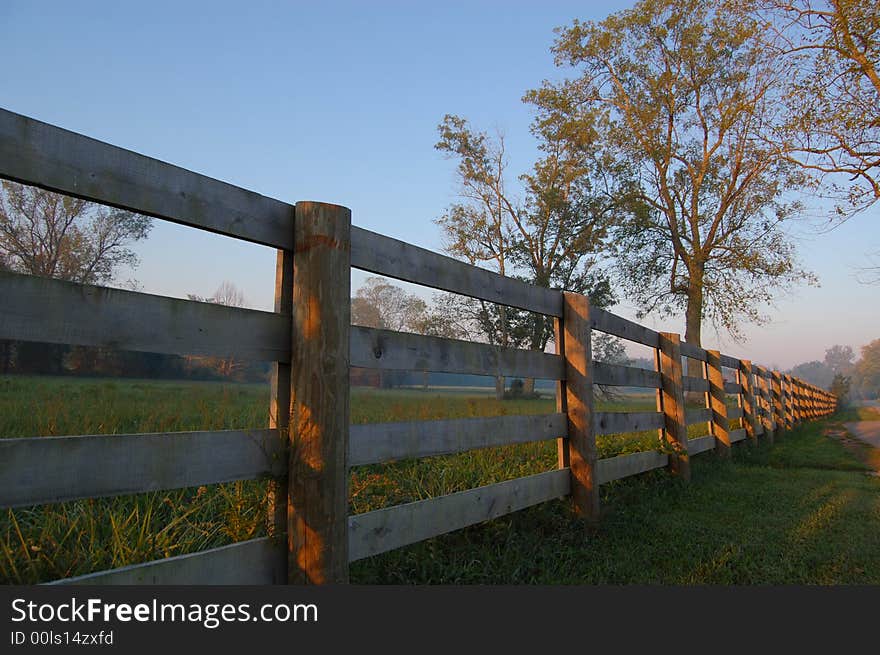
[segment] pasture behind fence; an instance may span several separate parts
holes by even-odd
[[[276,248],[275,312],[263,312],[0,272],[0,338],[172,354],[234,357],[275,362],[267,429],[0,439],[0,507],[14,507],[270,477],[269,536],[209,550],[59,581],[83,584],[255,584],[347,582],[349,563],[568,495],[586,522],[600,520],[599,485],[662,467],[689,480],[691,457],[711,450],[726,458],[737,441],[777,438],[800,423],[830,414],[837,404],[833,395],[791,376],[681,341],[678,334],[658,332],[590,305],[583,295],[533,286],[352,225],[348,208],[316,202],[285,203],[116,147],[0,109],[0,177]],[[556,329],[555,354],[350,325],[350,272],[353,268],[553,317]],[[350,425],[349,367],[547,379],[557,381],[557,412],[541,415]],[[558,469],[448,495],[348,516],[349,467],[461,452],[535,440],[557,440]],[[593,329],[647,346],[656,354],[654,371],[593,361],[590,342]],[[651,388],[658,398],[656,412],[598,412],[593,407],[594,386]],[[667,448],[598,459],[595,436],[657,429]],[[688,410],[684,400],[687,393],[704,394],[706,407]],[[702,377],[686,376],[682,358],[700,361]],[[689,440],[687,426],[706,422],[710,434]],[[736,395],[737,407],[728,406],[727,394]]]

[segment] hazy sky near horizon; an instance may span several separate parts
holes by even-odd
[[[350,206],[354,224],[435,250],[441,247],[441,233],[433,221],[456,196],[455,166],[434,150],[437,124],[447,112],[466,116],[478,128],[503,131],[507,139],[511,179],[528,170],[537,152],[528,128],[533,114],[519,99],[546,78],[560,78],[549,51],[555,27],[580,19],[598,19],[631,3],[537,2],[314,2],[184,3],[57,2],[5,0],[0,4],[0,59],[5,63],[0,99],[2,107],[286,201],[319,200]],[[880,248],[880,206],[827,233],[807,220],[792,226],[802,262],[819,277],[821,287],[803,287],[778,297],[766,325],[746,327],[747,342],[738,344],[704,329],[704,345],[783,369],[821,356],[835,342],[857,348],[880,336],[880,287],[858,283],[857,273]],[[224,279],[240,285],[253,307],[271,309],[274,280],[274,251],[156,220],[150,239],[137,247],[142,265],[129,273],[148,292],[184,297],[188,293],[209,296]],[[643,320],[655,328],[683,332],[683,318]],[[624,299],[613,311],[632,318],[635,310]]]

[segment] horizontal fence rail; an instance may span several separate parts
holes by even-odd
[[[0,295],[3,305],[0,315],[0,339],[33,341],[182,355],[230,356],[259,361],[290,361],[290,318],[277,314],[209,303],[175,299],[142,293],[81,284],[0,271]]]
[[[801,380],[682,340],[677,334],[660,332],[593,306],[581,295],[531,285],[353,225],[349,209],[315,202],[286,203],[8,111],[0,110],[0,177],[278,249],[274,312],[265,312],[0,272],[0,338],[172,354],[240,358],[273,363],[270,426],[266,429],[0,439],[0,507],[18,507],[269,477],[269,537],[62,580],[57,584],[255,584],[346,582],[350,563],[565,496],[588,523],[601,520],[598,486],[663,468],[688,481],[691,456],[711,452],[728,458],[732,443],[775,440],[802,422],[825,416],[836,409],[836,397]],[[428,287],[553,317],[556,329],[555,354],[349,325],[351,267]],[[349,367],[557,380],[555,413],[349,425]],[[351,516],[346,515],[349,468],[555,439],[559,461],[555,470]],[[655,355],[654,371],[591,359],[592,330],[650,347]],[[650,388],[656,397],[657,411],[625,412],[594,411],[595,388]],[[596,437],[656,430],[661,448],[599,459]],[[683,357],[701,362],[702,376],[686,375]],[[708,435],[688,438],[688,426],[705,423]]]
[[[562,317],[562,293],[556,290],[536,286],[469,265],[458,260],[382,235],[360,228],[352,227],[351,265],[356,268],[410,282],[479,299],[515,307],[551,316]]]
[[[556,498],[568,495],[570,488],[569,471],[560,469],[448,495],[351,516],[348,521],[349,531],[349,559],[354,561],[508,514]]]
[[[221,234],[283,249],[291,249],[293,245],[293,206],[223,182],[5,110],[0,109],[0,177]]]
[[[484,448],[558,438],[567,434],[567,419],[565,414],[511,416],[353,425],[350,430],[349,465],[354,466],[379,463],[397,460],[459,453]]]
[[[277,430],[263,429],[247,431],[235,430],[117,435],[17,438],[0,439],[0,507],[12,507],[189,487],[283,474],[286,470],[286,450]]]
[[[287,580],[286,552],[278,541],[268,538],[259,538],[208,550],[76,577],[62,579],[49,584],[60,585],[222,585],[283,584]]]
[[[564,379],[563,362],[559,356],[539,351],[497,347],[479,343],[362,327],[352,325],[350,343],[351,365],[356,367],[392,370],[409,370],[547,379],[555,380]]]

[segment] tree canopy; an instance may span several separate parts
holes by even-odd
[[[578,22],[560,29],[553,49],[558,67],[568,67],[574,75],[560,82],[546,82],[525,97],[538,108],[540,122],[557,126],[565,140],[594,150],[593,162],[619,179],[617,187],[629,192],[628,211],[619,213],[609,233],[619,281],[644,314],[656,310],[670,314],[685,311],[687,341],[699,345],[704,317],[738,337],[740,322],[765,320],[759,308],[787,286],[814,279],[797,264],[794,247],[780,227],[802,209],[790,194],[808,183],[810,178],[765,139],[767,126],[777,122],[779,109],[775,89],[780,82],[781,70],[755,38],[761,25],[745,11],[711,0],[642,0],[631,9],[616,13],[601,22]]]

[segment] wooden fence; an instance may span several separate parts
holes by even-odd
[[[801,422],[830,414],[835,409],[835,397],[796,378],[681,341],[677,334],[660,333],[593,306],[583,296],[526,284],[352,225],[348,208],[315,202],[286,203],[0,109],[0,177],[276,248],[275,312],[255,311],[0,272],[0,338],[177,354],[194,354],[275,361],[267,429],[0,439],[0,505],[5,508],[270,477],[270,536],[219,548],[59,581],[80,584],[231,584],[347,582],[348,563],[568,495],[587,522],[599,520],[599,485],[666,466],[688,480],[691,456],[712,451],[725,458],[736,441],[772,440]],[[484,344],[350,326],[350,267],[553,317],[556,325],[556,353],[497,348]],[[356,425],[349,423],[349,366],[551,379],[557,381],[557,412],[544,415]],[[558,469],[449,495],[348,516],[348,478],[351,466],[446,454],[522,442],[555,439],[558,445]],[[656,366],[654,371],[591,361],[592,329],[654,348]],[[657,412],[606,413],[593,410],[593,385],[656,389]],[[595,436],[657,429],[670,448],[598,460]],[[685,376],[682,357],[702,362],[703,377]],[[704,393],[704,409],[685,410],[686,392]],[[708,422],[710,435],[688,440],[687,425]],[[737,394],[737,408],[728,407],[726,394]],[[725,381],[724,368],[736,381]]]

